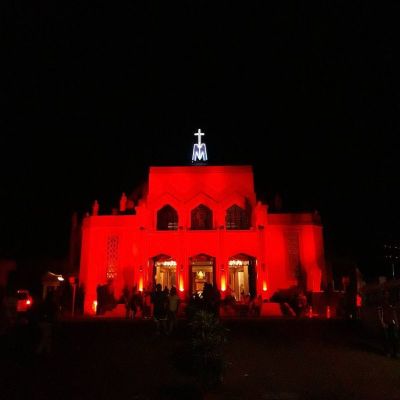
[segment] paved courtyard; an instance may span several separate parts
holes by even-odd
[[[1,385],[2,399],[197,399],[291,399],[383,399],[387,400],[400,399],[400,360],[388,359],[382,355],[379,346],[362,334],[362,330],[343,321],[325,320],[280,320],[264,319],[223,321],[229,331],[224,355],[228,365],[223,385],[212,391],[203,394],[190,370],[190,362],[185,355],[185,351],[189,329],[184,321],[179,321],[179,330],[169,337],[155,335],[152,321],[133,321],[92,319],[60,322],[56,328],[52,355],[45,357],[34,356],[35,329],[20,328],[7,343],[2,343]]]

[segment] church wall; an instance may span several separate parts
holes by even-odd
[[[81,280],[85,285],[87,293],[86,309],[89,309],[96,298],[96,287],[99,283],[104,284],[107,280],[107,240],[113,236],[118,237],[119,245],[114,288],[116,296],[121,295],[124,285],[137,285],[139,289],[145,288],[152,279],[149,260],[157,255],[166,254],[177,261],[177,282],[181,284],[182,298],[187,292],[189,281],[189,258],[203,253],[216,258],[216,280],[219,288],[227,283],[228,265],[229,258],[243,253],[256,259],[257,283],[257,292],[268,298],[277,290],[295,285],[298,281],[287,275],[289,259],[285,234],[289,231],[299,232],[300,260],[307,273],[307,285],[309,289],[320,290],[320,263],[323,258],[321,231],[320,227],[310,226],[292,227],[275,225],[267,226],[264,230],[234,231],[219,230],[203,231],[178,230],[173,232],[149,230],[132,227],[119,227],[113,226],[94,226],[83,230]]]
[[[277,290],[290,286],[290,284],[287,280],[285,272],[287,269],[287,260],[284,230],[279,226],[267,226],[266,231],[266,261],[268,289],[268,298]]]
[[[298,281],[298,267],[305,271],[307,290],[320,291],[321,287],[321,275],[324,268],[324,255],[323,246],[322,227],[317,225],[279,225],[275,224],[268,227],[267,251],[269,278],[271,285],[271,293],[277,290],[297,285]],[[298,239],[297,262],[293,263],[291,259],[295,252],[289,247],[293,246],[293,240],[290,240],[295,234]]]
[[[177,279],[182,276],[184,292],[188,287],[189,258],[203,253],[215,258],[216,268],[216,278],[217,284],[220,288],[222,275],[226,275],[229,258],[235,255],[243,253],[258,259],[259,251],[257,231],[227,231],[223,230],[201,231],[179,230],[175,232],[162,232],[152,231],[147,234],[149,246],[148,259],[160,254],[165,254],[170,256],[177,261],[178,266],[177,271]]]
[[[228,193],[236,192],[248,195],[254,195],[251,200],[255,201],[254,194],[254,186],[252,168],[249,166],[204,166],[200,167],[151,167],[149,178],[149,193],[148,200],[150,204],[154,198],[158,198],[168,192],[182,201],[186,202],[201,192],[207,193],[209,196],[217,201],[223,201]]]
[[[254,209],[256,205],[252,171],[251,167],[245,167],[151,167],[150,172],[149,192],[146,205],[151,213],[148,228],[155,227],[158,210],[168,204],[177,210],[179,220],[178,225],[182,227],[190,227],[191,219],[191,211],[202,203],[213,211],[213,229],[224,227],[226,211],[231,205],[236,204],[244,208],[247,199]]]
[[[85,295],[85,312],[92,310],[93,304],[97,297],[96,290],[98,284],[107,284],[107,274],[115,272],[114,280],[114,291],[117,296],[121,293],[124,285],[133,283],[134,276],[138,274],[137,267],[135,272],[135,259],[139,258],[140,250],[135,254],[134,248],[134,243],[138,241],[134,232],[139,230],[135,226],[135,216],[94,216],[96,217],[86,217],[83,224],[82,249],[80,275],[80,282],[84,285]]]
[[[322,227],[320,226],[306,225],[301,227],[300,244],[300,254],[301,262],[305,269],[307,274],[307,289],[314,291],[321,291],[321,282],[322,270],[324,267],[324,255],[323,248]]]
[[[296,264],[301,264],[307,274],[307,285],[309,290],[320,290],[321,270],[324,266],[322,227],[316,222],[314,214],[268,214],[268,206],[256,201],[251,167],[151,167],[148,197],[142,200],[136,208],[136,215],[93,216],[85,218],[83,226],[80,279],[86,288],[85,312],[89,313],[96,298],[96,286],[107,282],[107,275],[113,278],[115,295],[119,298],[125,285],[143,290],[153,281],[152,258],[164,254],[176,261],[176,282],[182,298],[189,294],[189,258],[201,254],[206,254],[215,258],[215,273],[217,285],[222,291],[227,287],[230,257],[241,254],[254,258],[257,281],[255,290],[265,298],[271,297],[274,292],[298,284],[294,271]],[[252,227],[248,230],[226,230],[225,221],[226,210],[234,204],[244,207],[246,198],[252,206]],[[190,230],[191,211],[200,204],[208,206],[213,211],[213,230]],[[175,208],[178,214],[178,230],[156,231],[157,210],[168,204]]]

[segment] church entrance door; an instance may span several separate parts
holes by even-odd
[[[244,302],[248,299],[256,297],[256,283],[255,258],[244,254],[239,254],[230,258],[228,263],[229,265],[229,279],[228,283],[231,291],[236,300]]]
[[[153,258],[154,262],[153,274],[154,278],[154,285],[161,284],[163,289],[166,287],[170,290],[172,286],[176,286],[176,265],[177,265],[176,261],[169,256],[165,255],[160,255]]]
[[[203,291],[205,283],[211,284],[215,286],[216,277],[215,270],[215,258],[205,254],[199,254],[195,256],[190,258],[190,282],[191,294],[197,294],[201,295]]]

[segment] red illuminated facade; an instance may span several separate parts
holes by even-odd
[[[150,167],[148,191],[136,205],[134,215],[126,212],[126,196],[121,198],[119,211],[109,215],[98,215],[98,203],[93,208],[92,215],[85,218],[83,222],[80,275],[80,281],[85,287],[85,312],[91,313],[96,299],[96,287],[112,279],[116,297],[121,294],[125,286],[131,287],[135,285],[140,290],[152,287],[156,282],[165,286],[176,286],[182,298],[202,290],[205,282],[214,283],[224,295],[228,289],[238,298],[242,292],[253,296],[261,294],[263,298],[270,298],[277,290],[299,285],[300,275],[308,291],[320,291],[324,267],[322,227],[317,213],[269,213],[267,205],[257,201],[252,166],[214,166],[196,165],[180,167]]]

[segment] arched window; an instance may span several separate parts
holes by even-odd
[[[191,211],[191,229],[196,230],[209,230],[213,228],[213,217],[211,209],[202,204],[200,204],[200,205]]]
[[[157,230],[177,230],[178,226],[178,216],[177,212],[174,208],[169,205],[166,205],[157,212]]]
[[[226,218],[226,230],[232,230],[236,229],[241,230],[250,229],[250,223],[249,212],[235,204],[227,209]]]

